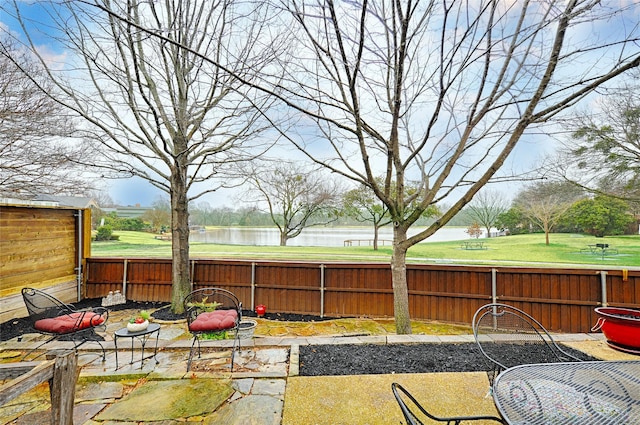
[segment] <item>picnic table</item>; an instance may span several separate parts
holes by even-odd
[[[587,248],[581,251],[588,252],[594,254],[600,255],[603,257],[610,254],[613,255],[617,255],[619,251],[615,248],[609,246],[611,245],[604,243],[598,243],[592,244],[587,245]]]
[[[478,240],[470,240],[468,241],[463,241],[462,245],[461,246],[465,249],[469,250],[478,249],[482,250],[483,249],[487,249],[484,245],[484,241]]]

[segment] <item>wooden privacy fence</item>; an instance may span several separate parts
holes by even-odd
[[[538,268],[428,265],[408,264],[407,269],[411,318],[469,324],[477,308],[488,302],[504,302],[529,312],[551,330],[566,332],[589,332],[597,319],[594,308],[605,305],[632,308],[640,308],[640,270],[551,269]],[[194,259],[191,263],[191,278],[194,289],[210,286],[222,287],[235,293],[248,310],[259,304],[267,305],[267,311],[338,317],[368,316],[373,317],[393,316],[393,295],[390,264],[370,263],[314,263]],[[85,276],[85,298],[105,297],[109,291],[120,290],[131,301],[171,301],[171,259],[88,258]]]

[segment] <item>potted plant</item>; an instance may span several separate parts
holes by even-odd
[[[194,308],[198,309],[198,310],[206,312],[210,312],[215,311],[218,307],[222,305],[222,303],[214,301],[212,302],[207,302],[207,298],[205,297],[202,301],[198,302],[190,302],[186,304],[189,309]]]
[[[239,339],[249,339],[253,338],[254,333],[257,323],[255,320],[248,319],[240,321],[237,331]]]
[[[150,315],[146,310],[141,310],[138,315],[131,318],[127,324],[127,330],[130,332],[139,332],[144,330],[148,328]]]

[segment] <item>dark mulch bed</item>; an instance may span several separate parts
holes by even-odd
[[[0,324],[0,341],[5,341],[24,334],[33,332],[29,319],[25,316],[24,318],[14,319]],[[158,308],[168,304],[167,303],[147,302],[138,302],[128,301],[127,303],[115,305],[107,307],[109,311],[118,311],[127,309],[150,310]],[[73,303],[74,307],[79,310],[94,307],[101,306],[102,299],[85,299],[79,302]],[[103,340],[97,334],[92,339]]]
[[[475,343],[428,343],[424,344],[360,345],[330,345],[300,346],[300,375],[307,376],[382,374],[407,373],[456,372],[467,372],[488,371],[490,367],[477,347]],[[520,345],[504,343],[504,350],[509,352],[511,359],[522,359],[518,363],[542,363],[550,361],[544,358],[537,359],[531,357],[529,352]],[[564,350],[583,360],[598,360],[579,351],[563,346]]]
[[[270,313],[268,312],[262,317],[266,319],[280,321],[290,321],[307,322],[331,320],[332,318],[309,315],[282,313]],[[171,306],[167,304],[166,307],[159,309],[151,315],[155,319],[168,321],[184,319],[186,315],[182,314],[174,314],[169,307]],[[256,311],[247,310],[243,310],[242,317],[257,317]]]
[[[349,344],[300,346],[300,375],[307,376],[348,375],[373,374],[412,373],[484,371],[489,369],[484,358],[474,343],[441,344],[430,343],[426,344],[355,345]],[[127,303],[109,306],[108,310],[115,311],[128,309],[141,310],[157,310],[152,315],[155,319],[168,321],[181,319],[185,316],[172,314],[168,303],[127,301]],[[5,341],[32,331],[28,317],[8,321],[0,324],[0,341]],[[296,314],[268,313],[263,317],[271,320],[292,321],[323,321],[331,318]],[[513,358],[523,357],[522,363],[546,362],[546,359],[531,359],[528,353],[516,344],[503,344]],[[73,305],[78,309],[101,306],[101,299],[86,299]],[[584,360],[597,360],[580,352],[567,347],[562,348]],[[246,310],[242,312],[244,317],[256,317],[255,312]],[[94,334],[92,338],[102,340],[101,336]]]
[[[169,321],[179,320],[185,318],[184,314],[175,315],[170,308],[170,303],[162,302],[145,302],[127,301],[126,303],[108,306],[108,310],[112,311],[129,310],[158,310],[151,314],[154,319]],[[5,341],[24,334],[33,332],[29,319],[25,318],[14,319],[0,324],[0,341]],[[263,317],[270,320],[289,321],[317,321],[330,320],[331,318],[308,315],[295,314],[273,313],[268,312]],[[102,299],[97,299],[85,299],[72,305],[77,309],[82,309],[101,306]],[[243,317],[257,317],[255,311],[243,310]],[[103,340],[98,334],[90,338],[92,339]]]

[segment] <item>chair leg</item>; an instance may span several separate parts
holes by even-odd
[[[101,343],[100,341],[90,341],[97,343],[100,347],[102,351],[103,355],[102,358],[102,362],[106,362],[106,352],[104,347]]]
[[[198,343],[198,348],[197,346],[198,352],[198,357],[199,359],[201,355],[200,352],[200,343],[197,334],[195,334],[193,339],[189,354],[187,366],[187,373],[190,369],[190,368],[193,356],[195,344],[196,344],[196,340]]]
[[[85,338],[81,340],[76,340],[74,341],[74,352],[78,355],[78,348],[82,345],[88,342],[93,342],[97,343],[100,347],[102,352],[102,362],[106,362],[106,351],[104,347],[100,341]],[[39,349],[48,343],[60,338],[60,337],[65,335],[55,335],[46,340],[36,347],[30,350],[22,357],[22,361],[33,352]],[[37,356],[33,358],[36,359],[45,353],[42,353]],[[77,341],[80,343],[75,343]]]
[[[489,384],[492,389],[495,378],[499,375],[501,371],[501,367],[500,369],[497,365],[493,365],[494,366],[490,369],[492,370],[487,371],[487,373]]]
[[[235,334],[231,357],[231,372],[233,372],[234,366],[234,357],[236,349],[236,343],[237,345],[238,353],[240,350],[240,343],[239,334],[236,330]]]
[[[30,350],[22,357],[21,361],[24,361],[26,357],[32,353],[33,352],[39,349],[46,344],[56,339],[58,337],[56,336],[52,336],[52,337],[41,343],[41,344],[34,348]],[[42,353],[33,358],[36,359],[45,353]]]
[[[104,347],[99,340],[97,340],[91,339],[85,336],[79,343],[75,345],[74,349],[77,355],[78,349],[79,347],[84,344],[88,342],[93,342],[97,343],[100,347],[102,351],[103,355],[102,358],[102,362],[106,362],[106,352]],[[95,333],[92,334],[95,335]]]

